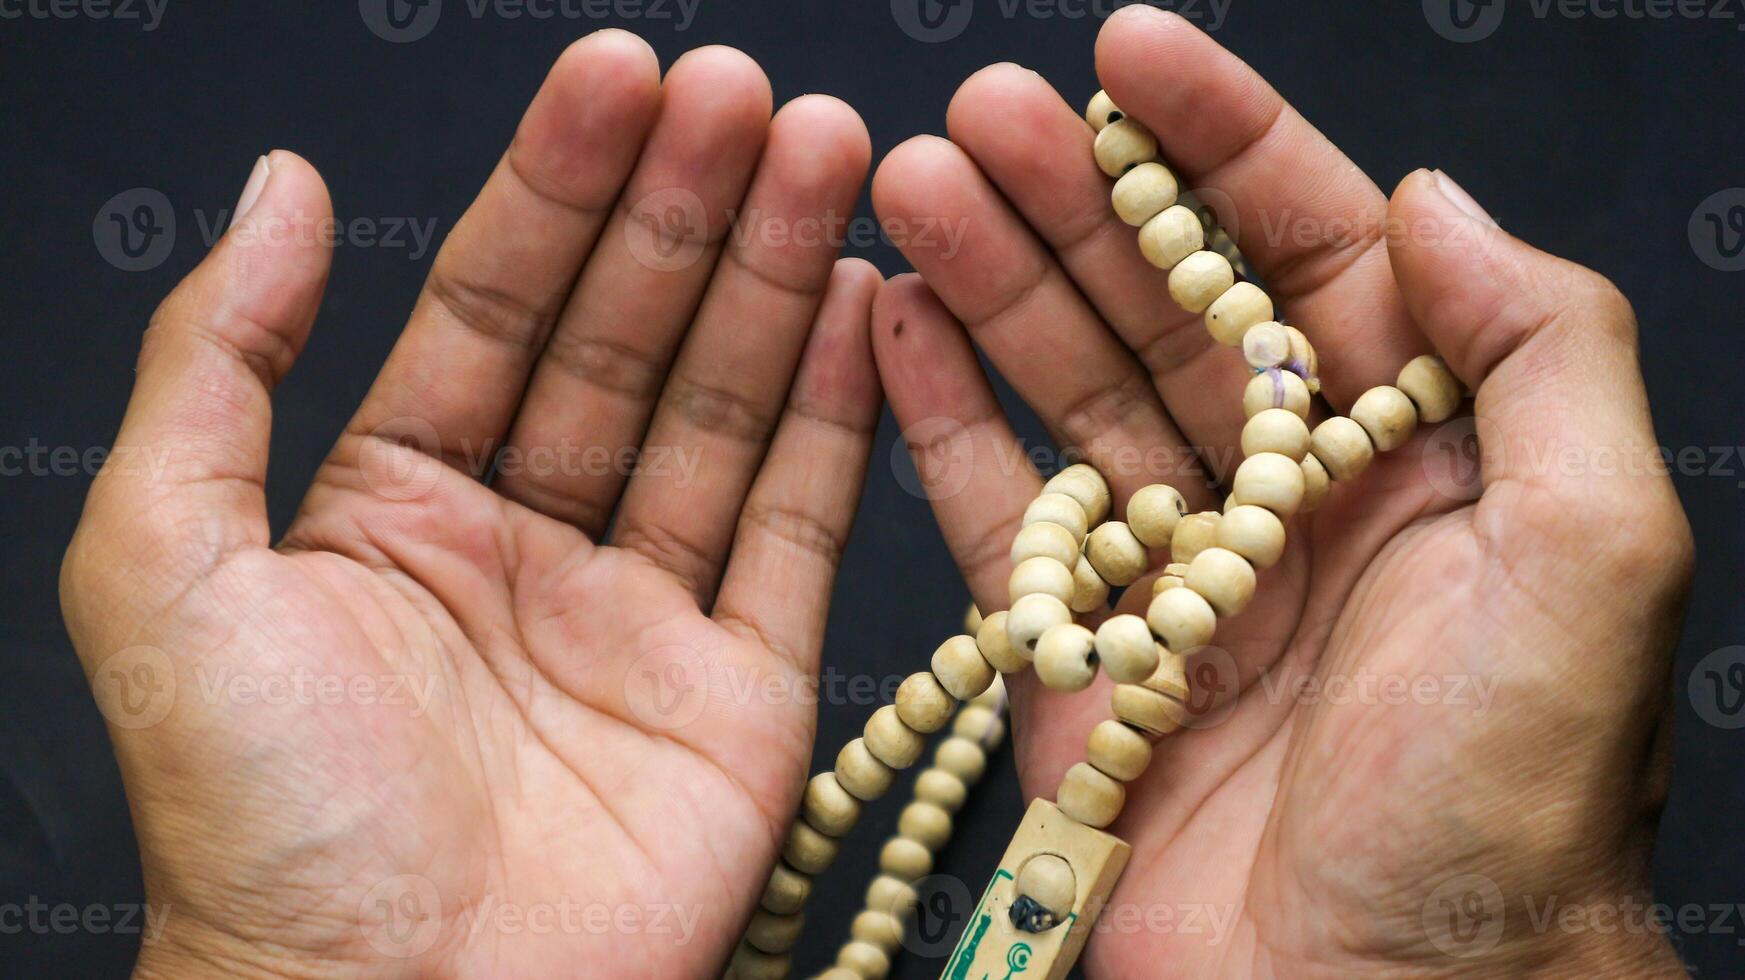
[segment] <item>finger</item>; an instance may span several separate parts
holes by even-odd
[[[1039,74],[1013,64],[993,65],[971,76],[954,95],[946,118],[952,140],[965,150],[1051,251],[1085,297],[1144,366],[1169,413],[1191,446],[1224,448],[1235,445],[1243,418],[1230,406],[1238,404],[1246,374],[1207,333],[1199,316],[1185,312],[1169,298],[1167,272],[1148,263],[1136,246],[1136,231],[1119,219],[1110,206],[1111,181],[1092,163],[1093,132],[1078,113]],[[1206,453],[1214,469],[1219,460]]]
[[[753,60],[733,48],[706,47],[687,53],[672,66],[664,83],[661,113],[624,195],[580,277],[536,369],[506,445],[495,486],[500,493],[553,517],[571,522],[598,539],[621,492],[672,359],[695,314],[752,178],[771,125],[770,83]]]
[[[658,62],[647,44],[627,32],[607,29],[576,42],[560,57],[530,105],[506,154],[442,247],[405,330],[329,462],[354,469],[364,444],[378,431],[405,427],[399,420],[415,419],[417,432],[430,432],[437,445],[423,447],[476,476],[483,474],[520,401],[528,373],[637,156],[660,103]]]
[[[1145,371],[1125,344],[1101,321],[1050,254],[961,149],[942,139],[921,136],[896,147],[879,168],[872,193],[880,217],[903,227],[952,229],[962,239],[942,246],[929,235],[905,236],[898,246],[933,291],[1065,447],[1077,449],[1108,478],[1120,509],[1137,488],[1160,481],[1177,485],[1196,507],[1211,504],[1205,474],[1169,419]]]
[[[137,580],[179,583],[236,549],[269,543],[264,487],[271,426],[270,394],[300,352],[319,306],[330,264],[330,250],[317,230],[332,217],[328,193],[317,171],[296,155],[281,149],[258,161],[238,205],[238,219],[202,263],[170,294],[153,317],[142,344],[135,388],[116,443],[91,491],[79,536],[121,542],[140,563],[128,573]]]
[[[703,462],[693,478],[682,480],[646,466],[627,484],[612,543],[635,550],[685,581],[706,605],[715,590],[748,490],[763,459],[825,291],[839,244],[835,236],[804,231],[827,218],[851,212],[869,165],[870,143],[863,123],[845,103],[825,96],[806,96],[785,107],[770,127],[769,142],[748,198],[739,236],[730,242],[662,392],[643,447],[677,458]]]
[[[714,614],[717,621],[756,636],[801,672],[816,670],[833,581],[861,492],[882,399],[871,351],[868,324],[872,302],[882,279],[875,267],[861,259],[837,261],[767,458],[740,514],[732,552]]]
[[[1407,314],[1389,268],[1385,237],[1386,199],[1376,185],[1248,66],[1180,16],[1136,5],[1111,15],[1099,35],[1096,56],[1099,77],[1114,102],[1157,135],[1163,152],[1185,177],[1186,186],[1213,189],[1207,197],[1229,199],[1234,217],[1220,215],[1288,320],[1300,325],[1321,351],[1325,390],[1331,402],[1342,411],[1369,387],[1392,383],[1399,368],[1428,348]]]

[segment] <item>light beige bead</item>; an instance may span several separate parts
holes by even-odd
[[[932,803],[950,812],[956,812],[967,798],[967,788],[961,779],[953,774],[935,766],[924,770],[917,779],[914,792],[916,799]]]
[[[880,870],[884,873],[911,883],[929,874],[932,868],[932,853],[918,841],[899,836],[888,839],[880,853]]]
[[[943,728],[956,708],[956,701],[929,671],[921,671],[911,675],[902,682],[897,690],[894,703],[898,715],[906,726],[922,734],[929,734]]]
[[[1103,128],[1097,135],[1094,142],[1094,157],[1099,167],[1108,176],[1118,178],[1131,169],[1156,157],[1158,150],[1157,140],[1149,130],[1130,118],[1124,117]]]
[[[1186,564],[1203,549],[1215,544],[1217,524],[1222,517],[1217,511],[1203,511],[1183,517],[1178,523],[1171,540],[1171,557],[1174,563]]]
[[[1185,576],[1188,565],[1186,563],[1178,561],[1173,561],[1166,565],[1164,569],[1165,574],[1179,576]]]
[[[1285,519],[1295,514],[1301,503],[1305,488],[1302,469],[1298,461],[1276,453],[1262,453],[1248,457],[1240,464],[1233,478],[1231,497],[1240,505],[1252,505],[1264,507]]]
[[[925,737],[904,723],[894,705],[885,705],[874,712],[865,725],[863,738],[867,748],[875,758],[895,770],[905,769],[914,764],[925,750],[926,741]],[[1188,582],[1192,582],[1191,568]]]
[[[1074,536],[1070,529],[1051,522],[1038,522],[1022,527],[1014,537],[1010,553],[1010,561],[1016,567],[1033,558],[1042,557],[1049,558],[1070,570],[1080,554],[1080,540]]]
[[[959,700],[970,700],[987,689],[996,676],[994,669],[982,655],[974,638],[960,635],[947,640],[936,649],[931,660],[932,672],[950,695]]]
[[[1278,367],[1288,360],[1290,355],[1290,337],[1284,326],[1274,321],[1267,321],[1255,325],[1248,329],[1242,338],[1241,343],[1244,359],[1252,369],[1260,371]]]
[[[803,821],[796,821],[792,826],[783,848],[783,857],[795,870],[814,876],[826,871],[839,853],[840,841],[815,829]]]
[[[833,965],[816,976],[813,980],[862,980],[861,974],[850,968]],[[730,976],[725,980],[738,980],[738,978]]]
[[[1073,567],[1074,585],[1074,594],[1069,604],[1070,609],[1075,612],[1086,613],[1099,609],[1106,603],[1110,590],[1110,585],[1101,578],[1085,557],[1081,555]]]
[[[1051,923],[1063,922],[1070,914],[1078,897],[1076,877],[1069,862],[1059,855],[1042,852],[1028,859],[1019,871],[1014,887],[1016,895],[1028,897],[1048,913]]]
[[[1003,678],[997,674],[988,689],[970,701],[971,705],[988,708],[999,713],[1004,711],[1009,701]]]
[[[1111,617],[1099,626],[1095,634],[1095,648],[1099,662],[1113,680],[1119,683],[1139,683],[1149,676],[1157,668],[1158,646],[1146,621],[1137,615],[1122,614]]]
[[[1107,518],[1111,505],[1110,491],[1107,482],[1095,468],[1084,462],[1066,467],[1045,483],[1042,494],[1063,493],[1078,502],[1087,518],[1087,528],[1095,526]]]
[[[1178,205],[1166,209],[1148,220],[1141,228],[1137,239],[1143,256],[1154,267],[1165,270],[1173,270],[1186,259],[1202,250],[1205,243],[1203,226],[1194,211],[1184,206]]]
[[[1308,454],[1310,433],[1305,421],[1294,413],[1283,408],[1268,408],[1249,418],[1241,433],[1240,444],[1245,457],[1263,453],[1277,453],[1299,462]]]
[[[1172,651],[1187,652],[1204,645],[1211,640],[1216,628],[1216,612],[1209,602],[1197,592],[1188,588],[1176,588],[1160,593],[1151,600],[1146,617],[1149,627]]]
[[[1303,379],[1287,371],[1273,369],[1256,374],[1248,383],[1244,391],[1243,400],[1245,414],[1250,418],[1264,410],[1272,408],[1282,408],[1303,419],[1307,418],[1311,404],[1311,394]]]
[[[890,967],[890,958],[876,946],[870,943],[857,940],[845,944],[838,952],[837,966],[853,971],[858,976],[867,980],[880,980],[888,975]]]
[[[1064,603],[1052,596],[1040,594],[1026,596],[1014,602],[1008,613],[1006,623],[1008,639],[1013,649],[1023,655],[1033,656],[1038,641],[1046,630],[1053,626],[1072,622],[1072,612]]]
[[[1086,541],[1085,556],[1097,574],[1111,586],[1127,586],[1144,574],[1148,561],[1146,548],[1126,523],[1118,521],[1106,521],[1092,530]]]
[[[1191,564],[1184,580],[1188,589],[1203,596],[1220,616],[1234,616],[1241,612],[1252,599],[1256,586],[1256,574],[1253,566],[1240,555],[1225,548],[1215,547],[1201,552]]]
[[[1044,594],[1053,596],[1064,603],[1071,599],[1073,592],[1072,573],[1070,567],[1052,558],[1036,557],[1025,560],[1013,570],[1008,583],[1009,601],[1014,603],[1021,597],[1034,594]]]
[[[1104,91],[1099,90],[1088,103],[1085,112],[1086,121],[1096,130],[1100,131],[1111,123],[1119,120],[1122,115],[1121,111]]]
[[[1213,251],[1199,251],[1183,259],[1171,270],[1168,280],[1169,293],[1178,305],[1188,312],[1201,313],[1235,284],[1234,270],[1228,259]]]
[[[943,740],[936,751],[934,759],[936,766],[954,775],[967,785],[971,785],[980,780],[985,771],[988,755],[974,740],[953,736]]]
[[[855,940],[866,942],[889,954],[894,952],[902,942],[904,928],[902,920],[886,911],[871,909],[865,909],[856,915],[851,924],[851,937]]]
[[[1039,523],[1052,523],[1066,528],[1075,537],[1075,542],[1081,545],[1089,529],[1089,522],[1084,508],[1072,497],[1062,493],[1043,493],[1028,505],[1022,520],[1022,526],[1026,527]]]
[[[1221,510],[1225,515],[1231,510],[1240,505],[1234,496],[1227,496],[1222,506]]]
[[[1112,692],[1111,703],[1113,712],[1120,721],[1153,736],[1166,735],[1180,728],[1186,712],[1184,702],[1139,685],[1116,685]]]
[[[857,738],[847,743],[835,759],[835,775],[840,785],[852,795],[863,801],[872,801],[880,798],[888,791],[895,777],[894,771],[872,755],[863,738]]]
[[[755,912],[746,929],[745,940],[752,947],[768,953],[785,953],[792,949],[803,931],[805,917],[801,914],[777,915],[761,909]]]
[[[952,830],[951,817],[942,807],[926,802],[912,802],[906,806],[899,816],[898,831],[904,837],[917,841],[931,851],[938,852],[950,838]]]
[[[1360,424],[1369,436],[1375,450],[1381,452],[1393,451],[1409,441],[1417,425],[1417,415],[1415,405],[1400,389],[1390,386],[1378,386],[1365,392],[1352,406],[1350,418]]]
[[[952,725],[952,734],[956,736],[971,739],[988,751],[997,746],[1004,736],[1004,723],[998,711],[984,705],[970,704],[959,711]]]
[[[1022,671],[1029,666],[1029,660],[1011,647],[1007,634],[1007,612],[1002,610],[985,617],[982,625],[976,636],[976,644],[984,659],[1000,673],[1011,673]]]
[[[791,958],[788,953],[770,954],[757,949],[743,942],[736,950],[729,966],[729,973],[734,980],[786,980],[791,969]]]
[[[1176,526],[1187,513],[1187,504],[1178,490],[1166,484],[1151,484],[1135,492],[1128,502],[1126,515],[1129,529],[1145,548],[1160,548],[1168,546]]]
[[[1218,546],[1240,555],[1256,568],[1268,568],[1277,562],[1283,553],[1286,541],[1286,532],[1282,522],[1271,510],[1251,505],[1239,505],[1226,514],[1218,528]]]
[[[1458,408],[1463,397],[1463,387],[1441,358],[1434,355],[1422,355],[1409,362],[1399,373],[1396,385],[1415,404],[1420,420],[1427,424],[1437,424],[1450,418]]]
[[[1075,623],[1054,626],[1042,636],[1036,651],[1035,664],[1037,677],[1051,689],[1070,692],[1086,689],[1095,678],[1094,636],[1088,629]]]
[[[900,919],[906,916],[915,906],[918,897],[913,885],[890,876],[882,874],[874,877],[866,892],[864,904],[867,909],[884,912]]]
[[[1058,790],[1056,802],[1066,815],[1090,827],[1099,828],[1107,827],[1118,817],[1125,801],[1125,789],[1120,782],[1100,772],[1087,763],[1079,762],[1069,769]]]
[[[1304,513],[1314,511],[1325,501],[1330,489],[1330,476],[1318,458],[1311,454],[1304,458],[1301,464],[1305,482],[1305,492],[1300,511]]]
[[[1110,719],[1100,722],[1089,735],[1087,758],[1091,765],[1114,779],[1130,782],[1143,774],[1150,762],[1152,751],[1149,741],[1138,732],[1120,721]]]
[[[764,890],[759,906],[776,914],[793,914],[803,908],[810,894],[813,879],[778,860]]]
[[[1293,326],[1285,326],[1290,340],[1290,355],[1283,367],[1300,376],[1311,393],[1318,392],[1320,388],[1318,377],[1318,358],[1312,344],[1301,330]]]
[[[965,612],[963,623],[965,632],[973,635],[980,627],[983,617],[978,607],[972,601]]]
[[[1115,185],[1111,195],[1112,205],[1118,217],[1130,226],[1141,227],[1150,219],[1176,203],[1179,187],[1176,176],[1163,164],[1153,161],[1140,164],[1122,175]]]
[[[1181,587],[1183,583],[1183,579],[1180,575],[1162,574],[1154,581],[1152,593],[1154,597],[1166,590]]]
[[[1139,686],[1167,695],[1179,701],[1188,701],[1189,689],[1186,673],[1186,657],[1165,648],[1161,650],[1157,670]]]
[[[1325,420],[1313,430],[1311,441],[1311,451],[1335,481],[1347,481],[1357,478],[1367,469],[1374,457],[1374,447],[1369,435],[1360,424],[1347,417],[1335,416]]]
[[[833,772],[824,772],[815,776],[808,782],[803,798],[802,812],[807,823],[817,830],[834,837],[842,837],[852,830],[861,815],[861,801],[845,790],[837,780]]]
[[[1237,282],[1207,308],[1204,315],[1204,322],[1213,339],[1224,346],[1240,347],[1245,333],[1256,324],[1273,320],[1275,313],[1274,303],[1263,289],[1251,282]]]

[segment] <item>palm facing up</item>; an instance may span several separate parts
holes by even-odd
[[[717,969],[760,892],[809,758],[813,719],[806,699],[780,696],[815,669],[831,577],[854,507],[879,403],[866,327],[878,275],[864,263],[836,263],[828,240],[725,235],[729,210],[781,222],[827,221],[851,208],[869,161],[866,135],[854,113],[832,100],[808,96],[771,118],[768,83],[743,55],[709,48],[680,59],[662,80],[651,51],[629,35],[607,31],[578,43],[558,62],[484,191],[445,245],[403,338],[276,549],[268,549],[263,496],[269,392],[303,342],[319,302],[329,256],[307,231],[331,213],[318,176],[296,156],[275,152],[257,172],[234,229],[163,307],[150,332],[120,446],[149,449],[168,465],[156,478],[114,466],[99,479],[63,572],[67,620],[111,721],[137,824],[150,901],[169,912],[166,935],[142,955],[141,972],[319,972],[336,968],[382,974],[701,976]],[[501,448],[492,486],[479,470]]]
[[[1690,565],[1690,536],[1667,480],[1651,473],[1653,437],[1635,358],[1633,314],[1604,279],[1510,239],[1445,175],[1418,172],[1389,200],[1247,68],[1180,19],[1137,6],[1113,15],[1098,42],[1098,72],[1114,103],[1159,135],[1163,151],[1233,230],[1284,312],[1318,344],[1328,403],[1340,411],[1420,353],[1437,351],[1476,392],[1475,418],[1430,428],[1290,527],[1291,542],[1249,608],[1188,660],[1194,722],[1161,743],[1112,830],[1134,844],[1134,855],[1086,955],[1091,972],[1109,975],[1351,975],[1677,967],[1663,941],[1642,931],[1534,925],[1548,904],[1647,903],[1646,860],[1665,767],[1659,713],[1670,640]],[[972,338],[1058,437],[1109,475],[1117,505],[1146,483],[1173,483],[1197,510],[1217,507],[1215,472],[1233,469],[1246,371],[1179,307],[1108,206],[1109,183],[1090,162],[1092,129],[1034,73],[998,65],[966,81],[947,115],[952,142],[923,137],[898,148],[878,171],[873,196],[884,219],[937,220],[967,229],[957,250],[906,249],[921,277],[893,280],[875,308],[875,350],[890,402],[936,488],[934,509],[984,610],[1006,607],[1007,544],[1038,485],[972,355]],[[1014,733],[1026,790],[1049,797],[1109,709],[1106,689],[1060,696],[1030,681],[1014,685]],[[1474,433],[1482,450],[1482,497],[1458,452]],[[1119,610],[1144,614],[1151,576],[1123,595]]]

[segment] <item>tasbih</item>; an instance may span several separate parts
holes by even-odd
[[[913,883],[932,872],[932,856],[950,835],[950,817],[985,764],[985,750],[999,739],[1000,676],[1031,667],[1050,689],[1073,693],[1090,687],[1100,666],[1112,678],[1111,714],[1089,734],[1086,760],[1070,767],[1052,800],[1033,800],[945,966],[944,978],[1064,977],[1074,964],[1129,857],[1130,845],[1105,831],[1124,809],[1126,787],[1149,767],[1154,741],[1183,727],[1189,695],[1185,656],[1211,642],[1219,619],[1239,615],[1256,594],[1257,572],[1280,560],[1290,518],[1321,506],[1332,484],[1360,477],[1376,456],[1407,443],[1418,424],[1444,422],[1459,408],[1465,390],[1439,357],[1424,355],[1406,364],[1395,382],[1363,392],[1346,416],[1331,416],[1309,429],[1310,402],[1320,387],[1316,352],[1303,331],[1279,322],[1267,292],[1237,272],[1243,263],[1228,235],[1194,209],[1159,153],[1156,137],[1099,91],[1087,108],[1097,166],[1115,182],[1110,198],[1117,216],[1138,230],[1139,249],[1151,264],[1168,271],[1168,290],[1177,305],[1199,315],[1216,342],[1239,349],[1253,375],[1243,392],[1242,454],[1223,510],[1189,513],[1184,496],[1166,483],[1145,486],[1128,499],[1124,521],[1110,520],[1112,498],[1106,479],[1089,464],[1075,463],[1053,476],[1026,510],[1010,551],[1009,605],[937,647],[928,669],[911,675],[836,757],[835,770],[812,777],[765,894],[728,969],[735,980],[787,977],[813,878],[829,867],[865,803],[878,799],[924,753],[927,735],[944,729],[960,702],[971,702],[916,785],[915,796],[880,855],[879,872],[826,980],[884,977],[901,943],[904,919],[917,900]],[[1111,590],[1138,582],[1148,569],[1151,549],[1167,549],[1171,560],[1156,580],[1146,615],[1112,615],[1092,631],[1074,619],[1104,609]]]

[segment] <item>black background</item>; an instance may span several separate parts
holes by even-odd
[[[161,25],[85,16],[0,18],[1,269],[0,446],[94,448],[110,443],[129,388],[139,333],[156,302],[203,254],[200,222],[231,206],[256,156],[278,145],[300,151],[324,172],[341,218],[405,216],[449,231],[489,171],[552,59],[573,37],[614,23],[639,32],[668,63],[686,48],[717,42],[744,48],[768,70],[779,102],[810,91],[840,95],[864,114],[878,155],[916,132],[940,132],[951,91],[978,66],[1007,59],[1041,71],[1076,105],[1095,90],[1091,42],[1110,0],[1034,4],[1008,15],[1009,0],[974,0],[974,16],[957,38],[926,44],[903,32],[888,0],[735,3],[703,0],[685,31],[673,17],[537,19],[471,15],[466,0],[450,0],[433,32],[414,43],[389,43],[371,32],[353,0],[258,0],[229,4],[169,0]],[[1657,857],[1657,899],[1675,905],[1745,902],[1744,732],[1705,722],[1689,689],[1697,660],[1745,639],[1745,611],[1738,602],[1745,464],[1710,448],[1740,444],[1739,382],[1745,345],[1737,304],[1745,274],[1713,269],[1686,233],[1709,196],[1744,184],[1745,5],[1709,3],[1705,19],[1576,18],[1509,0],[1501,28],[1477,43],[1454,43],[1435,33],[1421,3],[1233,0],[1220,24],[1203,0],[1180,7],[1258,68],[1385,188],[1419,165],[1448,169],[1515,234],[1609,274],[1636,303],[1660,441],[1674,450],[1700,447],[1702,461],[1675,478],[1698,535],[1698,580],[1669,693],[1676,715],[1676,772]],[[119,905],[142,900],[137,858],[108,741],[58,617],[54,572],[90,476],[16,473],[0,476],[0,605],[5,629],[0,659],[0,901]],[[924,503],[902,490],[887,418],[832,613],[826,669],[901,677],[957,622],[965,597]],[[403,248],[340,246],[322,317],[298,367],[277,397],[270,499],[278,527],[389,350],[431,259]],[[92,224],[112,196],[139,186],[162,191],[180,222],[173,253],[152,271],[123,272],[102,259]],[[133,959],[137,934],[0,934],[0,971],[10,975],[121,976]],[[872,810],[813,908],[798,967],[818,969],[842,937],[904,791]],[[1020,808],[1009,756],[997,762],[943,862],[973,882],[995,861]],[[1745,921],[1708,917],[1716,926],[1675,937],[1688,962],[1704,976],[1745,975]],[[838,706],[820,721],[823,766],[870,709]],[[853,248],[893,274],[905,267],[893,248]],[[909,956],[898,975],[930,977],[939,965]],[[1008,396],[1031,439],[1039,430]]]

